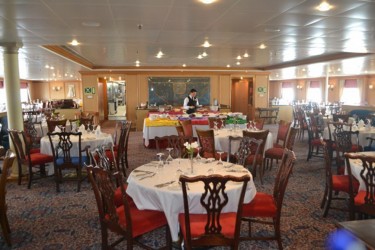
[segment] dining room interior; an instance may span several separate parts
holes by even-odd
[[[172,249],[297,249],[335,249],[344,241],[361,249],[375,249],[375,242],[369,233],[375,226],[374,164],[375,160],[375,59],[374,20],[375,2],[370,0],[265,0],[195,0],[93,1],[18,0],[0,2],[0,48],[0,170],[0,249],[110,249],[113,245],[117,249],[167,248]],[[206,199],[213,201],[210,206],[205,203]]]

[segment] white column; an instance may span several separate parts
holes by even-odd
[[[3,48],[4,72],[4,85],[6,96],[6,104],[7,112],[8,128],[10,129],[23,130],[23,122],[21,101],[20,92],[19,64],[18,61],[18,49],[23,45],[19,43],[0,43]],[[12,168],[12,176],[18,176],[18,169],[15,162]],[[15,153],[14,147],[9,136],[10,147]]]

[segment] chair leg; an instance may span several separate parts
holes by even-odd
[[[274,219],[274,223],[275,237],[277,241],[279,250],[282,250],[283,249],[281,237],[280,226],[280,221]]]
[[[263,181],[264,167],[264,163],[263,161],[260,165],[259,163],[259,175],[261,183],[263,186]]]
[[[332,191],[328,191],[327,197],[325,203],[323,214],[323,217],[325,217],[329,214],[328,213],[330,206],[332,198]]]
[[[108,232],[106,228],[103,228],[103,225],[101,225],[102,229],[101,228],[102,244],[102,249],[109,249],[108,240]]]
[[[29,176],[28,185],[28,189],[32,188],[31,187],[32,180],[33,176],[32,167],[33,166],[29,165]]]
[[[0,218],[0,222],[3,234],[5,241],[9,247],[10,245],[11,247],[11,239],[10,235],[11,231],[10,232],[9,224],[7,218],[6,211],[1,211]]]
[[[56,192],[60,192],[60,188],[59,186],[60,182],[60,178],[61,172],[60,174],[60,169],[59,169],[55,167],[55,174],[56,188]]]
[[[20,162],[18,162],[18,185],[21,185],[22,177],[22,166]]]
[[[325,189],[323,199],[322,199],[320,208],[323,209],[324,205],[325,207],[326,197],[328,193],[328,189],[326,185]]]
[[[82,179],[82,170],[80,169],[83,169],[79,166],[76,171],[77,173],[78,184],[77,188],[77,192],[80,192]]]

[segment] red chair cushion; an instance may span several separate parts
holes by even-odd
[[[272,147],[274,148],[271,148],[265,151],[265,158],[281,159],[283,155],[284,151],[284,148],[280,147],[282,148],[276,147],[278,148]]]
[[[275,148],[283,148],[283,146],[277,143],[274,143],[273,146]]]
[[[365,204],[365,200],[364,200],[366,195],[366,191],[359,191],[357,195],[355,196],[354,200],[354,204],[357,206]],[[374,194],[373,199],[375,199],[375,195]]]
[[[34,148],[30,149],[30,154],[39,153],[40,153],[40,148]]]
[[[146,233],[167,225],[167,221],[165,216],[163,212],[151,210],[138,210],[134,204],[130,206],[130,210],[132,225],[133,232],[132,233],[133,238],[137,237]],[[117,214],[119,218],[119,223],[122,227],[126,228],[126,220],[124,210],[124,206],[121,206],[116,209]],[[108,216],[105,217],[108,218]]]
[[[105,153],[107,158],[112,162],[115,161],[113,159],[113,155],[111,151],[110,150],[106,150]],[[115,158],[117,158],[117,153],[119,152],[115,151],[114,152]]]
[[[30,154],[30,158],[31,164],[32,166],[37,165],[45,164],[51,162],[53,162],[53,156],[39,153],[32,153],[34,154]],[[26,160],[29,161],[29,158],[27,157],[26,156]]]
[[[340,191],[344,192],[349,193],[349,176],[347,175],[332,175],[332,183],[333,187],[332,187],[334,191]],[[353,179],[353,186],[354,190],[358,190],[359,186],[359,182],[355,179]]]
[[[277,208],[276,203],[272,195],[260,192],[257,192],[257,193],[254,198],[251,202],[243,205],[243,217],[276,217],[277,213]]]
[[[114,200],[116,207],[118,207],[125,204],[123,204],[121,189],[119,186],[115,191],[114,194]],[[135,203],[134,202],[130,196],[128,195],[126,195],[126,198],[129,204]],[[123,184],[123,186],[125,191],[125,193],[128,185],[128,184],[124,183],[126,184]]]
[[[310,143],[314,146],[323,146],[322,143],[322,141],[318,138],[314,138],[316,139],[312,139]]]
[[[246,164],[249,165],[251,165],[253,162],[255,155],[250,155],[246,160]],[[258,154],[256,158],[256,164],[259,165],[262,163],[263,159],[263,155]]]
[[[207,215],[205,214],[190,214],[190,224],[191,236],[192,238],[196,238],[203,235],[205,232],[205,228],[207,221]],[[233,213],[221,213],[220,216],[220,223],[222,227],[221,235],[222,234],[228,238],[232,238],[234,237],[237,213],[231,212]],[[186,239],[186,227],[185,214],[183,214],[185,213],[179,214],[179,221],[183,237]]]

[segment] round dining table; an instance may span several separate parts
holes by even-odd
[[[246,175],[250,175],[251,179],[247,186],[244,203],[249,203],[254,197],[256,193],[256,189],[250,172],[241,166],[226,162],[220,162],[223,164],[219,164],[213,159],[208,159],[194,160],[192,173],[191,168],[191,159],[175,159],[168,164],[164,164],[156,161],[145,164],[132,171],[128,178],[127,194],[132,197],[138,209],[145,209],[163,211],[167,219],[170,229],[173,241],[177,241],[179,229],[178,216],[180,213],[184,213],[183,197],[182,190],[178,180],[181,173],[188,176],[207,175],[214,174],[240,176]],[[200,203],[201,194],[204,192],[203,183],[189,183],[188,191],[190,210],[193,213],[204,213],[204,209]],[[238,201],[242,185],[233,182],[229,182],[226,188],[229,199],[228,204],[224,207],[223,212],[230,212],[237,211]]]

